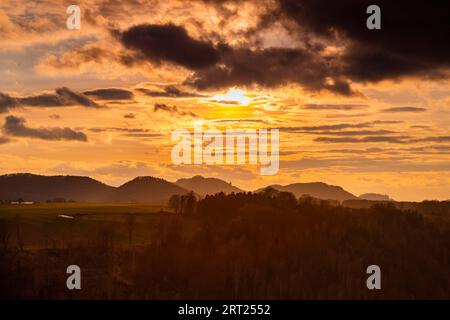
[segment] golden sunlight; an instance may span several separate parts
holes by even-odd
[[[247,106],[254,100],[248,96],[244,91],[233,87],[234,88],[229,88],[227,92],[224,94],[219,94],[215,95],[209,99],[208,100],[208,101],[220,104],[227,105]]]

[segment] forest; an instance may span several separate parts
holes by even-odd
[[[368,208],[349,208],[334,202],[307,197],[296,198],[293,194],[267,188],[258,193],[238,193],[209,195],[200,199],[193,193],[172,197],[166,207],[148,209],[144,206],[116,209],[107,205],[84,211],[78,207],[64,219],[55,214],[70,210],[53,203],[45,210],[34,212],[41,218],[34,220],[13,208],[0,216],[0,298],[39,299],[433,299],[450,299],[450,218],[447,212],[421,210],[399,209],[391,203],[375,204]],[[82,273],[82,289],[70,291],[66,287],[66,267],[73,264],[80,266]],[[366,267],[374,264],[381,267],[381,290],[368,290],[366,286]]]

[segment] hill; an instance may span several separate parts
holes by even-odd
[[[374,193],[366,193],[361,195],[357,198],[364,200],[379,201],[394,201],[388,196],[390,195],[386,195]]]
[[[316,198],[328,200],[335,200],[342,201],[352,199],[357,199],[357,197],[343,189],[342,187],[338,186],[329,185],[321,182],[315,182],[311,183],[296,183],[283,186],[284,185],[271,185],[270,187],[280,191],[285,191],[293,193],[297,198],[303,195],[308,195]],[[260,189],[256,191],[263,190]]]
[[[20,173],[18,174],[9,174],[0,176],[0,200],[7,201],[16,201],[19,199],[26,201],[36,201],[43,202],[57,198],[62,198],[66,200],[93,202],[99,202],[106,201],[110,194],[113,192],[114,188],[91,178],[79,176],[45,176],[26,173]]]
[[[153,177],[147,176],[145,177],[138,177],[122,185],[115,190],[111,196],[110,201],[131,202],[142,202],[167,201],[173,194],[184,194],[189,192],[188,190],[166,180]]]
[[[214,194],[222,192],[228,194],[232,192],[238,193],[244,191],[223,180],[215,178],[207,178],[200,176],[195,176],[191,178],[182,179],[176,180],[176,184],[188,190],[191,190],[198,194],[202,196],[209,194]]]

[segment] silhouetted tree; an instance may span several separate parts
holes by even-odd
[[[170,198],[168,203],[169,207],[170,208],[174,210],[175,214],[177,214],[180,208],[180,205],[181,199],[180,195],[172,195]]]
[[[185,210],[184,209],[185,214],[192,215],[195,211],[197,200],[194,193],[192,191],[190,192],[184,196],[185,198],[184,204]]]
[[[266,197],[271,198],[275,197],[278,192],[279,194],[279,191],[274,188],[270,186],[269,186],[265,188],[259,193],[262,195]]]
[[[297,200],[294,194],[290,192],[286,192],[285,191],[277,193],[275,198],[278,204],[282,206],[283,207],[291,208],[295,208],[297,204]]]

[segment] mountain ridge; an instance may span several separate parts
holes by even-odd
[[[111,186],[89,177],[85,176],[62,175],[48,176],[29,173],[14,173],[10,174],[0,175],[0,201],[16,201],[20,199],[27,201],[43,202],[53,199],[60,198],[82,202],[140,202],[167,201],[173,194],[184,194],[191,191],[200,196],[222,192],[227,193],[235,192],[236,193],[245,191],[221,179],[204,177],[199,175],[188,178],[178,179],[175,183],[161,178],[149,176],[143,176],[137,177],[117,187]],[[307,183],[294,183],[286,185],[274,184],[269,186],[280,191],[292,192],[297,198],[306,195],[327,200],[336,200],[340,201],[361,199],[339,186],[335,186],[320,182],[311,182]],[[258,192],[265,188],[261,188],[252,192]]]
[[[285,191],[293,193],[297,198],[304,195],[308,195],[317,198],[327,200],[335,200],[342,201],[347,200],[358,199],[359,198],[339,186],[329,185],[325,183],[321,182],[310,182],[308,183],[294,183],[286,185],[274,184],[266,187],[271,187],[279,191]],[[265,188],[261,188],[256,191],[260,191]]]
[[[200,195],[204,196],[208,194],[214,194],[222,192],[227,193],[235,192],[236,193],[245,191],[241,189],[223,180],[216,178],[212,178],[204,177],[200,175],[197,175],[190,178],[186,178],[178,179],[175,183],[180,186],[186,189],[191,190]]]

